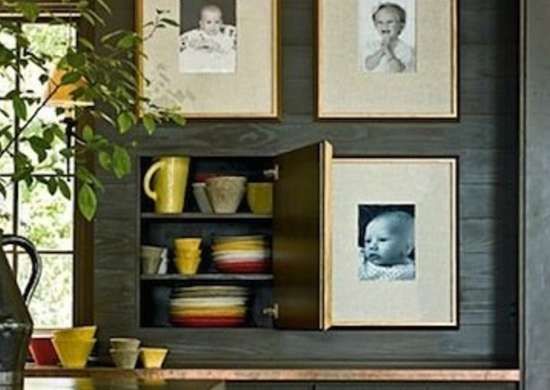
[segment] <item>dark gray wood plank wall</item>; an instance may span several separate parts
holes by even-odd
[[[525,228],[524,245],[525,249],[524,332],[524,345],[522,362],[525,372],[524,390],[541,390],[550,388],[550,358],[548,325],[550,321],[547,298],[550,293],[550,285],[548,281],[550,270],[548,255],[550,251],[550,185],[548,180],[550,161],[550,113],[549,109],[550,71],[548,60],[550,53],[550,43],[548,39],[548,21],[550,17],[550,2],[542,0],[528,0],[525,7],[526,41],[526,77],[524,94],[525,98],[525,136],[523,148],[525,155],[525,214],[524,218]]]
[[[245,155],[273,155],[324,139],[331,140],[338,156],[364,155],[458,155],[460,159],[460,327],[456,330],[361,330],[317,332],[236,329],[212,331],[164,330],[137,330],[135,271],[138,261],[135,251],[137,236],[136,208],[139,185],[134,174],[120,181],[102,176],[106,186],[95,227],[95,319],[100,328],[101,341],[113,335],[134,335],[142,338],[147,345],[163,344],[171,347],[170,362],[198,366],[207,361],[212,365],[270,366],[309,365],[487,366],[516,367],[518,358],[517,289],[518,87],[518,3],[514,0],[460,0],[460,120],[456,122],[442,121],[407,122],[335,121],[314,121],[313,71],[314,65],[313,0],[284,0],[282,25],[284,64],[282,73],[284,113],[281,121],[192,121],[184,129],[162,128],[152,137],[139,136],[139,152]],[[118,0],[111,2],[115,13],[110,27],[133,28],[134,1]]]

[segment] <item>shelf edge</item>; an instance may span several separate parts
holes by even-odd
[[[521,377],[519,369],[237,369],[148,369],[122,370],[114,368],[101,367],[80,369],[67,369],[56,367],[42,367],[30,364],[26,366],[25,377],[73,377],[136,378],[144,380],[206,380],[239,381],[322,381],[373,382],[519,382]]]

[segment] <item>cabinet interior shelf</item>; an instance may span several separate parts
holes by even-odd
[[[192,212],[173,214],[161,214],[150,212],[145,212],[141,214],[142,219],[161,220],[178,220],[182,219],[193,220],[221,220],[225,219],[234,220],[242,219],[255,220],[260,220],[271,219],[273,215],[267,214],[239,213],[227,214],[211,214],[196,212]]]
[[[149,281],[192,281],[197,280],[210,281],[208,280],[217,281],[268,281],[273,280],[273,274],[232,274],[210,273],[206,273],[204,274],[200,274],[187,276],[175,274],[155,275],[142,275],[140,280]]]

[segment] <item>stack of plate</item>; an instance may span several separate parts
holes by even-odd
[[[216,285],[218,286],[199,286],[175,288],[172,295],[170,313],[170,320],[173,325],[177,327],[232,327],[245,325],[246,317],[248,293],[248,289],[244,287],[234,286]]]
[[[223,236],[215,238],[212,247],[212,255],[216,267],[220,272],[227,273],[263,273],[269,271],[271,252],[269,242],[265,236],[256,235],[254,236]]]

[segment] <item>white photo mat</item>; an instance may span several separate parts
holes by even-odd
[[[457,90],[457,0],[417,0],[415,10],[415,35],[416,71],[412,73],[366,73],[359,68],[358,49],[359,33],[366,29],[359,26],[358,16],[359,2],[364,0],[318,0],[318,41],[317,56],[318,60],[317,113],[319,118],[452,118],[458,117]],[[363,23],[371,23],[370,17]]]
[[[366,158],[362,159],[335,159],[332,168],[332,197],[331,201],[332,249],[326,273],[327,310],[325,320],[326,328],[337,326],[421,326],[453,327],[457,325],[457,187],[457,162],[455,158],[387,159]],[[415,205],[415,242],[416,276],[412,281],[365,281],[358,278],[358,206],[363,204],[390,205],[398,204]]]
[[[179,28],[158,29],[151,39],[145,42],[143,49],[148,58],[140,62],[140,66],[146,78],[152,82],[149,86],[141,83],[142,93],[160,107],[177,108],[187,117],[210,118],[252,117],[263,118],[276,118],[279,113],[278,80],[279,42],[278,19],[278,0],[258,0],[250,1],[236,0],[236,17],[238,24],[237,67],[234,73],[182,73],[179,69]],[[157,9],[167,10],[166,17],[178,20],[180,13],[180,0],[138,0],[136,6],[136,27],[141,34],[148,34],[141,26],[154,19]]]

